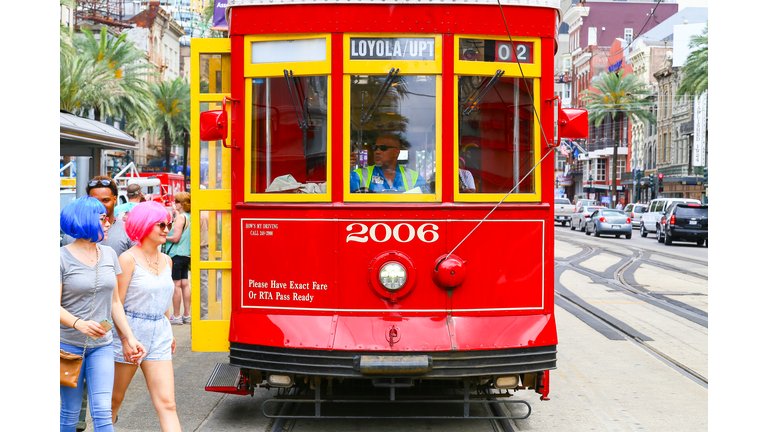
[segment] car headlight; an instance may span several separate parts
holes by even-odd
[[[384,288],[390,291],[395,291],[401,289],[405,284],[407,280],[407,273],[404,266],[397,262],[389,262],[382,266],[379,271],[379,280]]]

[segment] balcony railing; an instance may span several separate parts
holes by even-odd
[[[687,165],[676,165],[660,168],[658,169],[658,173],[662,174],[666,177],[687,177],[692,176],[703,175],[703,167],[690,167]]]

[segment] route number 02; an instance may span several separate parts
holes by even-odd
[[[403,243],[411,242],[414,238],[418,237],[422,242],[429,243],[437,241],[439,237],[437,225],[430,223],[423,224],[417,229],[407,223],[401,223],[392,228],[388,225],[383,223],[377,223],[370,227],[370,232],[367,225],[360,223],[353,223],[346,226],[346,231],[352,231],[355,226],[359,227],[359,231],[350,233],[346,238],[346,242],[359,242],[363,243],[367,242],[369,238],[376,242],[385,242],[393,238],[397,241]]]

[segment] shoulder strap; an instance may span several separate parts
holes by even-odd
[[[135,257],[130,251],[126,250],[126,253],[130,254],[133,258],[135,263],[137,263],[137,261]]]

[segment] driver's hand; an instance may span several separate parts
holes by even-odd
[[[354,151],[350,153],[350,168],[353,168],[358,162],[358,152],[356,151]]]

